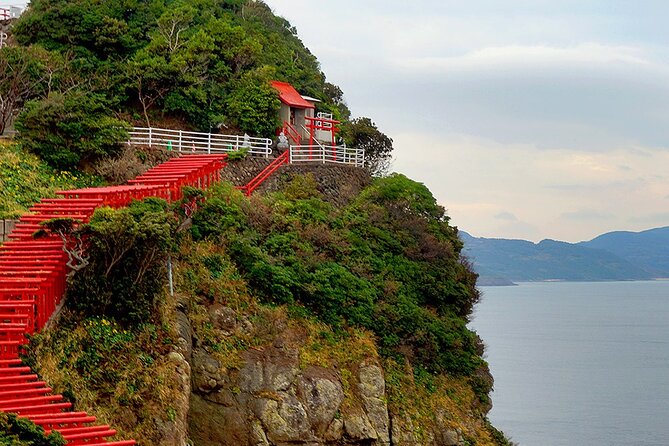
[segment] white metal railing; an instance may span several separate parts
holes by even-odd
[[[329,146],[318,144],[316,145],[310,145],[290,146],[290,152],[289,161],[292,165],[294,163],[309,162],[332,163],[352,165],[358,167],[363,167],[365,159],[364,156],[364,150],[360,149],[350,148],[343,146]]]
[[[165,147],[169,150],[180,152],[207,153],[226,153],[248,147],[250,154],[268,157],[272,153],[271,139],[251,137],[247,135],[226,135],[166,129],[135,127],[130,132],[129,144]]]

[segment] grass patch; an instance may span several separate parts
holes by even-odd
[[[54,197],[57,190],[69,189],[101,185],[103,181],[100,177],[76,171],[59,171],[50,167],[38,157],[23,150],[16,142],[0,140],[0,188],[3,192],[0,196],[0,218],[9,219],[17,218],[22,214],[33,204],[43,198]]]

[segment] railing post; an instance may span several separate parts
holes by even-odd
[[[182,130],[179,130],[179,135],[178,150],[180,154],[182,150]]]
[[[149,132],[149,147],[152,148],[152,128],[150,127],[148,128]]]
[[[239,148],[239,135],[236,135],[235,141],[235,146],[234,150],[238,150]]]
[[[293,146],[289,146],[289,164],[292,164],[293,162]]]
[[[208,133],[208,142],[207,153],[210,154],[211,154],[211,133]]]

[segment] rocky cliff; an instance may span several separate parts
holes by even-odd
[[[183,252],[177,280],[180,289],[192,291],[181,296],[178,351],[190,364],[191,391],[188,409],[188,435],[193,445],[309,445],[420,445],[439,446],[507,444],[505,439],[487,422],[485,415],[491,406],[488,399],[475,392],[472,383],[477,382],[489,389],[493,381],[486,367],[480,367],[473,377],[417,372],[409,361],[379,354],[378,340],[370,331],[347,328],[344,332],[300,314],[295,315],[284,306],[266,306],[250,295],[245,285],[220,281],[228,267],[217,266],[212,277],[212,260],[230,256],[232,247],[195,243]],[[314,193],[337,208],[350,205],[372,181],[363,170],[341,166],[305,165],[284,167],[261,187],[264,192],[279,191],[290,194],[292,182],[311,178]],[[224,178],[240,186],[266,165],[264,160],[248,159],[231,164]],[[253,218],[264,219],[269,217],[255,209]],[[262,208],[262,199],[256,197],[252,206]],[[329,231],[321,227],[321,238]],[[234,237],[228,231],[223,237]],[[268,225],[266,220],[257,224]]]
[[[462,433],[454,424],[453,414],[448,414],[445,406],[429,425],[415,426],[409,416],[396,416],[389,410],[385,376],[381,360],[375,353],[348,364],[337,364],[327,367],[304,363],[310,336],[305,328],[292,326],[289,320],[280,316],[275,318],[271,327],[254,325],[246,315],[240,314],[231,308],[217,305],[209,308],[209,323],[222,337],[256,336],[268,330],[273,334],[268,342],[243,352],[234,367],[226,367],[225,361],[202,345],[185,318],[181,318],[179,345],[181,352],[191,365],[182,369],[192,380],[188,414],[188,434],[194,445],[278,445],[412,445],[457,446],[466,444]]]

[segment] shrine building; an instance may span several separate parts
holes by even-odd
[[[323,143],[334,146],[336,134],[339,130],[337,126],[340,122],[333,119],[332,114],[319,112],[315,114],[316,103],[321,102],[313,97],[303,96],[289,83],[274,80],[270,82],[274,89],[278,91],[281,104],[279,115],[281,125],[276,134],[283,132],[292,145],[312,145],[316,143]]]

